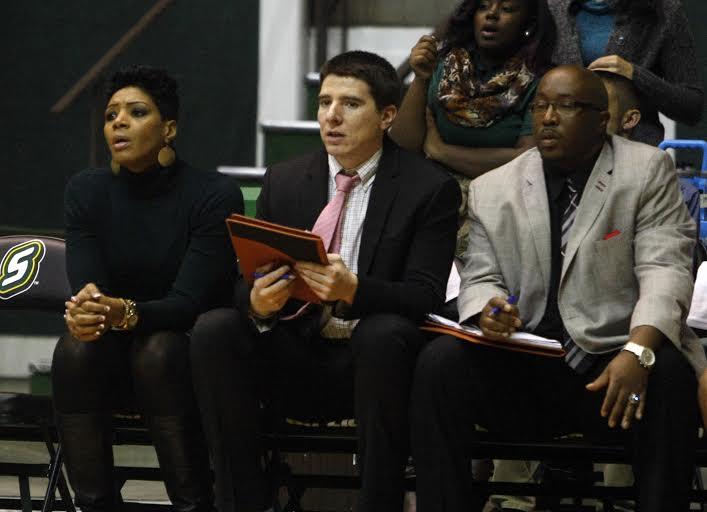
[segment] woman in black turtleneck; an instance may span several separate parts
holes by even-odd
[[[188,358],[188,332],[199,313],[228,301],[237,271],[224,220],[230,213],[243,213],[243,200],[235,181],[214,173],[200,172],[177,160],[171,146],[177,134],[178,101],[176,81],[163,71],[135,65],[114,75],[109,90],[103,131],[112,156],[111,169],[90,169],[75,175],[67,185],[65,198],[67,269],[74,296],[67,302],[66,321],[68,332],[57,344],[53,364],[54,399],[69,478],[79,506],[85,511],[117,510],[120,500],[114,489],[110,419],[112,410],[134,404],[142,414],[152,437],[168,493],[177,511],[212,510],[213,502],[208,459],[192,391]]]

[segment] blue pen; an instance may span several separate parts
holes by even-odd
[[[507,300],[507,304],[513,305],[517,304],[518,298],[516,295],[510,295]],[[494,307],[491,312],[491,316],[496,316],[501,312],[501,308],[499,307]]]
[[[288,280],[294,277],[294,275],[290,273],[285,273],[278,279],[281,280]],[[254,279],[258,279],[263,277],[267,274],[258,272],[253,272],[253,277]]]

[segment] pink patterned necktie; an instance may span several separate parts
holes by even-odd
[[[325,249],[328,253],[339,253],[341,242],[341,219],[343,208],[348,192],[354,188],[360,181],[359,175],[349,176],[340,171],[335,178],[337,191],[334,197],[325,207],[320,214],[311,231],[322,238]],[[308,301],[296,313],[281,318],[280,320],[293,320],[298,318],[306,312],[310,304]]]
[[[348,194],[356,185],[360,183],[360,178],[357,174],[352,176],[340,172],[335,176],[337,190],[335,195],[322,211],[314,225],[312,232],[320,236],[324,242],[324,246],[328,253],[339,253],[341,242],[341,219],[344,205]]]

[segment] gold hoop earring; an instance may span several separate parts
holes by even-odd
[[[111,160],[110,165],[111,170],[113,174],[117,176],[120,172],[120,166],[115,160]]]
[[[161,167],[168,167],[174,164],[176,158],[176,154],[173,148],[167,143],[162,147],[158,153],[157,158],[159,163]]]

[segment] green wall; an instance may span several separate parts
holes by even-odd
[[[63,114],[50,114],[50,107],[156,2],[140,0],[74,0],[67,2],[44,0],[24,0],[4,3],[0,39],[3,43],[0,89],[0,171],[2,178],[2,199],[0,203],[0,234],[16,229],[48,231],[62,230],[62,188],[71,175],[87,166],[89,157],[91,94],[87,91]],[[108,69],[108,75],[125,64],[145,63],[166,68],[176,76],[180,85],[182,106],[176,147],[179,155],[202,169],[212,169],[221,164],[252,165],[254,160],[256,106],[257,102],[258,0],[176,0],[157,19]],[[99,156],[102,162],[107,162],[107,151],[102,144]]]

